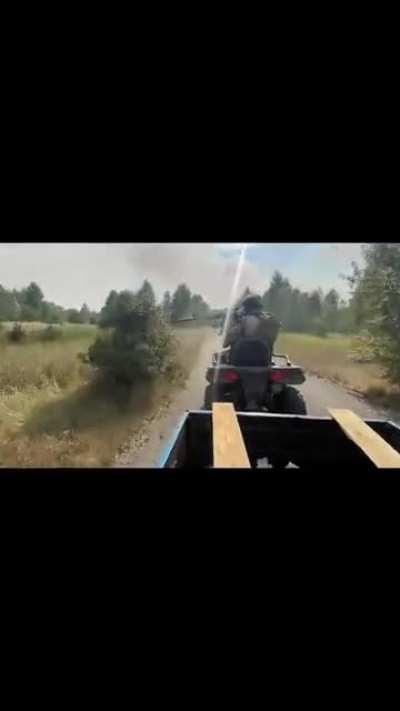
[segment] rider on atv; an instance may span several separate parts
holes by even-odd
[[[231,348],[231,361],[235,360],[235,352],[241,360],[244,355],[237,353],[237,348],[242,340],[245,339],[251,348],[252,343],[256,344],[261,342],[267,348],[269,355],[268,360],[272,358],[273,347],[282,324],[271,314],[263,312],[263,306],[262,299],[258,296],[249,295],[242,302],[235,310],[228,324],[226,336],[223,343],[223,348]],[[256,358],[256,354],[249,353],[245,356],[246,360],[253,357]]]
[[[306,382],[302,368],[291,363],[286,355],[273,354],[273,349],[281,324],[273,315],[264,313],[262,301],[258,296],[246,296],[241,303],[237,304],[227,326],[227,334],[222,345],[227,349],[221,353],[213,353],[212,366],[207,369],[206,378],[207,384],[204,395],[204,410],[211,411],[214,402],[231,402],[238,412],[249,411],[254,412],[263,411],[282,414],[306,415],[306,406],[303,396],[294,386]],[[276,359],[286,360],[286,364],[276,363]]]

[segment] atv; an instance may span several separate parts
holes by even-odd
[[[207,369],[206,379],[209,384],[206,388],[204,398],[204,410],[212,410],[212,402],[232,402],[237,411],[263,412],[305,415],[307,414],[304,398],[294,386],[305,382],[305,376],[302,368],[291,363],[288,356],[271,353],[266,345],[260,341],[252,339],[243,339],[232,348],[213,354],[212,366]],[[282,362],[277,364],[278,359]]]

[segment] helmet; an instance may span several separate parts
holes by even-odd
[[[241,306],[246,313],[253,311],[262,311],[263,307],[263,303],[261,297],[253,295],[253,296],[250,295],[245,298],[242,303]]]

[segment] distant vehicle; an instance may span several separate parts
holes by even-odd
[[[193,322],[196,320],[192,314],[188,314],[187,316],[177,319],[175,319],[171,320],[171,324],[175,326],[183,325],[188,323]]]

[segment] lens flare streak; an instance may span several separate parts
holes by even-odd
[[[229,323],[230,323],[231,314],[238,297],[238,292],[240,280],[245,262],[247,250],[249,246],[248,244],[240,244],[240,254],[236,271],[231,290],[228,309],[223,328],[221,346],[224,343]],[[216,378],[217,370],[220,366],[221,360],[221,348],[218,353],[217,364],[214,370],[214,384]]]

